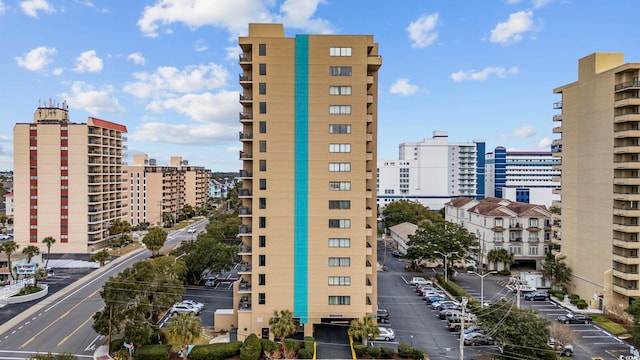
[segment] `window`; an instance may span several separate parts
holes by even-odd
[[[351,132],[351,125],[349,124],[330,124],[329,127],[329,133],[332,134],[350,134]]]
[[[329,200],[329,209],[350,209],[350,200]]]
[[[350,86],[330,86],[329,93],[331,95],[351,95],[352,91],[352,87]]]
[[[259,198],[259,209],[266,209],[266,198]]]
[[[259,105],[259,113],[262,114],[266,114],[267,112],[267,106],[266,102],[260,102]]]
[[[261,133],[263,134],[267,132],[267,126],[266,121],[260,121],[259,124],[259,133]]]
[[[266,171],[267,166],[266,165],[266,160],[259,160],[259,171]]]
[[[495,218],[494,221],[494,226],[503,226],[503,219],[501,218]]]
[[[258,303],[261,304],[265,304],[266,302],[266,294],[264,293],[259,293],[258,296]]]
[[[529,249],[529,255],[538,255],[538,247],[536,246],[530,246]]]
[[[266,266],[266,255],[259,255],[259,266]]]
[[[351,52],[352,48],[350,47],[330,47],[330,56],[351,56]]]
[[[348,162],[341,162],[339,163],[329,163],[329,171],[332,172],[349,172],[350,170],[350,165],[352,165]]]
[[[329,190],[332,191],[350,191],[351,187],[351,182],[349,181],[330,181],[329,184]]]
[[[259,44],[258,47],[258,55],[261,56],[266,56],[266,44]]]
[[[259,228],[266,228],[266,217],[259,217]]]
[[[258,285],[265,285],[266,283],[266,274],[259,274],[258,279]]]
[[[259,95],[266,95],[266,83],[259,83]]]
[[[329,260],[329,266],[332,267],[349,267],[350,265],[350,258],[348,257],[330,257]]]
[[[349,248],[350,246],[350,238],[329,238],[329,247],[332,248]]]
[[[332,153],[350,153],[351,151],[351,144],[347,143],[343,143],[345,144],[329,144],[329,152]]]
[[[329,296],[328,301],[329,305],[350,305],[350,296]]]
[[[521,253],[521,246],[509,246],[509,252],[515,255],[520,255]]]
[[[350,219],[329,219],[329,228],[350,228]]]
[[[267,144],[266,140],[260,140],[259,143],[259,151],[262,152],[266,152]]]
[[[266,190],[267,186],[267,182],[266,179],[259,179],[259,189],[262,190]]]
[[[266,245],[266,236],[262,235],[260,236],[259,237],[259,247],[265,247]]]
[[[330,76],[351,76],[352,74],[352,67],[350,66],[330,66]]]
[[[529,226],[532,227],[538,227],[538,219],[536,218],[532,218],[530,219],[529,220]]]
[[[329,279],[328,284],[331,286],[350,286],[350,277],[348,276],[329,276],[328,281]]]
[[[351,105],[330,105],[329,109],[329,113],[333,115],[338,115],[336,114],[345,115],[351,114]]]
[[[259,64],[259,75],[266,75],[266,64]]]

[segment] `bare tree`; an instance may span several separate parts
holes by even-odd
[[[554,339],[553,346],[556,354],[562,353],[564,345],[575,343],[577,337],[574,331],[568,326],[564,324],[556,322],[552,322],[549,326],[550,337]]]

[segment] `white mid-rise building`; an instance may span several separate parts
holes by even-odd
[[[432,139],[425,139],[421,142],[410,142],[399,144],[399,160],[378,160],[378,169],[377,198],[379,207],[383,208],[391,202],[402,199],[417,201],[433,210],[440,210],[447,201],[461,196],[475,198],[484,198],[484,164],[485,142],[481,140],[476,140],[472,142],[449,142],[447,131],[434,131]]]

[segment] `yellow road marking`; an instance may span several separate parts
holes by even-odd
[[[86,320],[71,333],[62,339],[56,346],[58,347],[68,340],[71,336],[72,336],[81,328],[88,322],[94,318],[91,316]]]
[[[102,289],[100,288],[95,291],[83,300],[78,303],[75,305],[56,320],[52,322],[32,337],[24,343],[19,347],[20,350],[27,346],[29,344],[37,337],[57,322],[65,317],[81,304],[92,297]]]

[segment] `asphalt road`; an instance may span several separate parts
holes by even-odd
[[[81,281],[76,281],[69,287],[57,292],[25,310],[8,321],[3,322],[0,326],[0,359],[26,359],[36,353],[60,353],[65,352],[73,354],[80,358],[91,357],[96,347],[102,344],[103,338],[92,330],[93,314],[102,309],[104,305],[99,293],[104,283],[110,278],[138,261],[148,258],[152,254],[147,250],[143,250],[137,253],[118,260],[106,267],[92,272]],[[187,233],[184,229],[169,233],[165,248],[173,247],[182,240],[190,239],[192,235]],[[198,227],[202,228],[206,222],[202,221]]]

